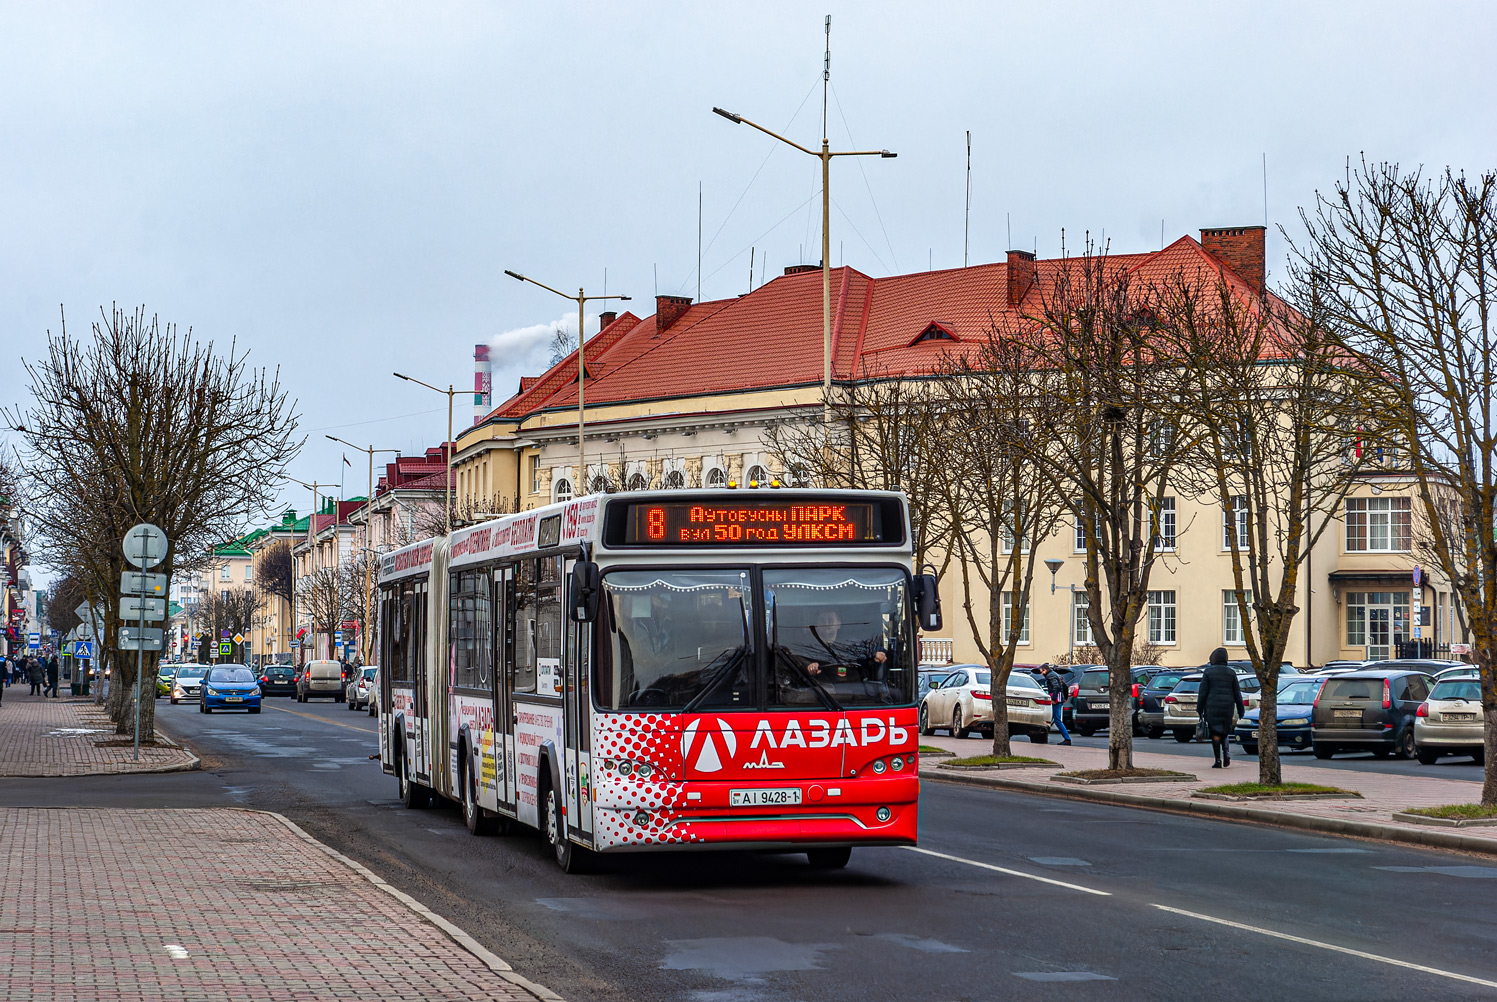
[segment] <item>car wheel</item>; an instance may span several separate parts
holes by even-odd
[[[961,707],[957,706],[954,710],[951,731],[952,737],[965,739],[969,736],[970,732],[968,728],[963,725],[963,713]]]
[[[1032,743],[1045,744],[1049,742],[1049,733],[1047,729],[1046,731],[1030,731],[1029,738]]]
[[[495,821],[479,804],[475,772],[471,765],[464,770],[465,776],[463,807],[465,823],[470,833],[476,836],[486,836],[494,834],[496,826]]]
[[[248,708],[248,713],[253,714],[258,714],[262,711],[260,706],[256,706]]]
[[[808,849],[807,856],[811,868],[819,870],[833,870],[845,868],[850,859],[851,847]]]
[[[1485,755],[1484,747],[1471,753],[1471,756],[1474,762],[1478,765],[1484,765]]]
[[[1149,729],[1147,735],[1150,739],[1160,739],[1164,737],[1167,729],[1162,726],[1155,726],[1150,728]]]
[[[348,709],[352,712],[357,711],[358,707],[356,700],[349,700],[345,699],[346,704]]]
[[[1315,744],[1313,747],[1313,754],[1318,759],[1326,760],[1331,759],[1338,749],[1333,746],[1321,744]]]
[[[377,715],[376,705],[371,701],[368,705],[367,709],[368,715],[372,717]]]
[[[1180,743],[1188,743],[1194,738],[1194,731],[1185,729],[1175,729],[1173,733],[1175,740]]]
[[[1405,728],[1397,742],[1396,749],[1399,758],[1406,759],[1414,759],[1417,752],[1413,727],[1410,725]]]
[[[918,718],[919,722],[918,729],[920,734],[927,736],[933,734],[934,729],[930,726],[928,708],[922,703],[919,709],[919,714]]]
[[[407,809],[419,809],[427,806],[430,798],[430,791],[411,780],[408,759],[402,754],[400,761],[400,767],[398,771],[399,793],[401,801]]]
[[[546,790],[546,807],[543,834],[554,855],[555,860],[564,872],[571,873],[587,872],[591,853],[582,847],[575,845],[566,838],[562,830],[560,793],[548,783]]]
[[[1439,755],[1438,751],[1428,748],[1417,748],[1416,753],[1417,761],[1422,765],[1434,765],[1438,762]]]
[[[170,700],[171,705],[179,705],[179,700],[173,696]]]
[[[1257,743],[1248,742],[1250,743],[1242,743],[1241,748],[1242,753],[1246,755],[1256,756],[1259,752],[1259,747]]]

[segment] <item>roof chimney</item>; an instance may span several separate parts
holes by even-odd
[[[783,273],[787,276],[815,271],[820,272],[823,267],[819,264],[801,264],[786,266]]]
[[[618,315],[616,311],[604,311],[599,314],[599,331],[605,329],[615,321]]]
[[[1020,250],[1008,250],[1007,255],[1007,304],[1012,307],[1018,307],[1036,283],[1036,275],[1035,254]]]
[[[492,388],[492,380],[489,344],[481,344],[474,347],[475,371],[474,394],[474,424],[480,422],[487,414],[490,408]]]
[[[693,300],[689,297],[662,295],[656,295],[656,334],[664,333],[688,310]]]
[[[1265,285],[1265,248],[1266,226],[1252,226],[1200,229],[1201,243],[1206,251],[1221,261],[1232,271],[1246,282],[1255,293],[1262,293]]]

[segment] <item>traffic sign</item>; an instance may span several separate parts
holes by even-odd
[[[220,639],[226,640],[230,638],[231,634],[228,629],[224,629],[220,631]]]
[[[239,633],[235,633],[232,639],[237,644],[243,644],[245,639],[243,635]]]
[[[149,651],[159,651],[163,649],[163,632],[160,628],[129,626],[121,626],[119,632],[119,650]]]
[[[233,645],[231,641],[220,641],[219,646],[219,655],[222,657],[232,656],[233,650]]]
[[[119,616],[122,621],[158,621],[164,619],[166,614],[166,602],[164,598],[124,596],[121,601]]]
[[[39,633],[28,633],[28,646],[31,648],[40,648],[40,637]]]
[[[75,642],[74,656],[81,658],[92,658],[92,643],[89,641],[84,641],[80,640]]]
[[[168,578],[165,574],[126,571],[122,573],[121,586],[121,593],[127,595],[143,595],[159,597],[163,597],[167,594]]]
[[[134,526],[127,532],[123,541],[123,550],[126,560],[134,566],[143,569],[156,566],[165,558],[167,547],[167,537],[159,527],[148,523],[142,523]]]

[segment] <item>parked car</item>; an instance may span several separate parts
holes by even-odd
[[[307,702],[310,698],[329,697],[340,703],[344,698],[344,688],[342,676],[342,664],[335,660],[314,660],[306,663],[298,679],[297,698],[299,702]]]
[[[1163,738],[1167,732],[1164,722],[1164,699],[1185,676],[1191,673],[1196,669],[1162,668],[1151,673],[1145,681],[1139,684],[1138,696],[1140,705],[1137,715],[1138,729],[1152,739]]]
[[[367,711],[370,716],[378,716],[379,712],[380,688],[380,681],[378,672],[377,670],[371,685],[369,695],[367,702]]]
[[[1434,673],[1434,677],[1437,682],[1456,679],[1480,678],[1479,669],[1476,665],[1463,664],[1455,666],[1444,668]]]
[[[1479,678],[1448,678],[1438,681],[1432,688],[1426,701],[1417,708],[1414,724],[1415,754],[1421,764],[1432,765],[1443,755],[1468,755],[1479,764],[1484,764],[1484,715]]]
[[[1077,684],[1077,693],[1071,700],[1076,731],[1083,737],[1090,737],[1099,730],[1106,730],[1110,724],[1110,670],[1104,665],[1085,670]],[[1142,703],[1137,695],[1140,691],[1139,687],[1158,666],[1136,666],[1131,669],[1131,688],[1127,697],[1131,702],[1134,733],[1138,731],[1139,723],[1136,715]]]
[[[366,707],[376,675],[377,667],[372,665],[359,668],[357,677],[345,687],[345,700],[351,712]]]
[[[176,667],[173,679],[173,685],[170,695],[170,702],[175,705],[184,700],[200,698],[200,691],[203,678],[210,666],[195,664],[184,664]]]
[[[272,695],[277,694],[294,696],[297,692],[297,672],[292,666],[275,664],[264,665],[259,680],[263,695]]]
[[[1187,743],[1193,739],[1198,719],[1197,698],[1200,683],[1203,676],[1201,669],[1194,669],[1180,680],[1170,694],[1164,698],[1164,727],[1181,743]],[[1256,676],[1236,674],[1246,702],[1250,685],[1255,692],[1258,685]]]
[[[1327,759],[1340,752],[1369,751],[1380,758],[1396,752],[1400,757],[1411,758],[1416,755],[1414,722],[1417,709],[1428,697],[1433,679],[1422,671],[1375,667],[1330,678],[1321,689],[1312,713],[1313,744],[1316,758]]]
[[[1277,691],[1276,717],[1278,745],[1298,750],[1309,750],[1312,746],[1311,714],[1315,699],[1326,680],[1320,677],[1298,674],[1280,682]],[[1259,749],[1261,707],[1254,707],[1246,712],[1236,726],[1235,735],[1245,754],[1256,755]]]
[[[261,690],[254,672],[246,666],[235,664],[217,664],[208,670],[202,681],[200,712],[210,713],[217,709],[243,709],[252,714],[259,714],[261,710]]]
[[[1421,672],[1436,678],[1440,672],[1453,669],[1473,669],[1473,665],[1462,661],[1439,659],[1406,658],[1383,660],[1369,663],[1366,667],[1370,669],[1383,669],[1388,670],[1401,669]]]
[[[955,665],[955,670],[944,679],[935,680],[920,708],[920,732],[930,735],[938,728],[947,729],[955,737],[966,738],[975,730],[990,736],[993,728],[992,696],[990,692],[991,674],[983,664]],[[1006,694],[1011,735],[1027,734],[1032,742],[1043,743],[1048,741],[1052,705],[1047,692],[1030,677],[1018,671],[1010,676]]]
[[[933,680],[941,679],[951,674],[955,666],[948,664],[939,665],[921,664],[917,670],[917,703],[922,700],[929,691]]]

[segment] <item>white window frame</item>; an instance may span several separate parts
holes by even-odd
[[[1247,553],[1249,546],[1249,525],[1247,505],[1247,498],[1244,494],[1232,497],[1232,507],[1230,512],[1225,502],[1222,507],[1222,552],[1230,552],[1232,548],[1231,538],[1232,530],[1232,521],[1236,520],[1237,540],[1239,552]]]
[[[1224,646],[1246,646],[1246,626],[1241,617],[1237,601],[1237,590],[1225,588],[1222,592],[1222,637]],[[1251,589],[1244,589],[1244,596],[1249,612],[1248,624],[1251,622],[1253,595]]]
[[[1175,550],[1177,539],[1177,506],[1175,497],[1168,496],[1158,499],[1157,509],[1151,504],[1151,543],[1155,552],[1169,552]]]
[[[1002,643],[1007,643],[1012,624],[1012,609],[1014,601],[1014,595],[1012,591],[1004,591],[1002,598]],[[1030,626],[1033,601],[1025,605],[1024,619],[1021,624],[1018,645],[1027,647],[1030,643]]]
[[[714,465],[705,469],[703,473],[703,486],[709,488],[726,488],[728,478],[726,471],[723,467]]]
[[[530,457],[530,469],[532,480],[532,494],[537,494],[541,493],[541,457],[538,452]]]
[[[1406,553],[1411,551],[1412,537],[1412,498],[1403,497],[1369,497],[1347,498],[1345,504],[1345,552],[1390,553]],[[1395,515],[1404,514],[1408,530],[1401,541],[1395,529]],[[1376,532],[1381,535],[1383,545],[1374,545]]]
[[[1089,595],[1085,590],[1072,591],[1072,600],[1073,644],[1080,646],[1094,646],[1091,624],[1089,618]]]
[[[553,501],[558,502],[570,501],[574,495],[574,491],[570,479],[564,476],[554,480],[552,485]]]
[[[759,463],[755,463],[748,468],[744,476],[744,484],[747,485],[756,481],[762,486],[767,486],[771,478],[768,469],[763,465]]]
[[[1177,641],[1177,596],[1175,590],[1149,590],[1148,595],[1148,643],[1159,645],[1175,645]]]

